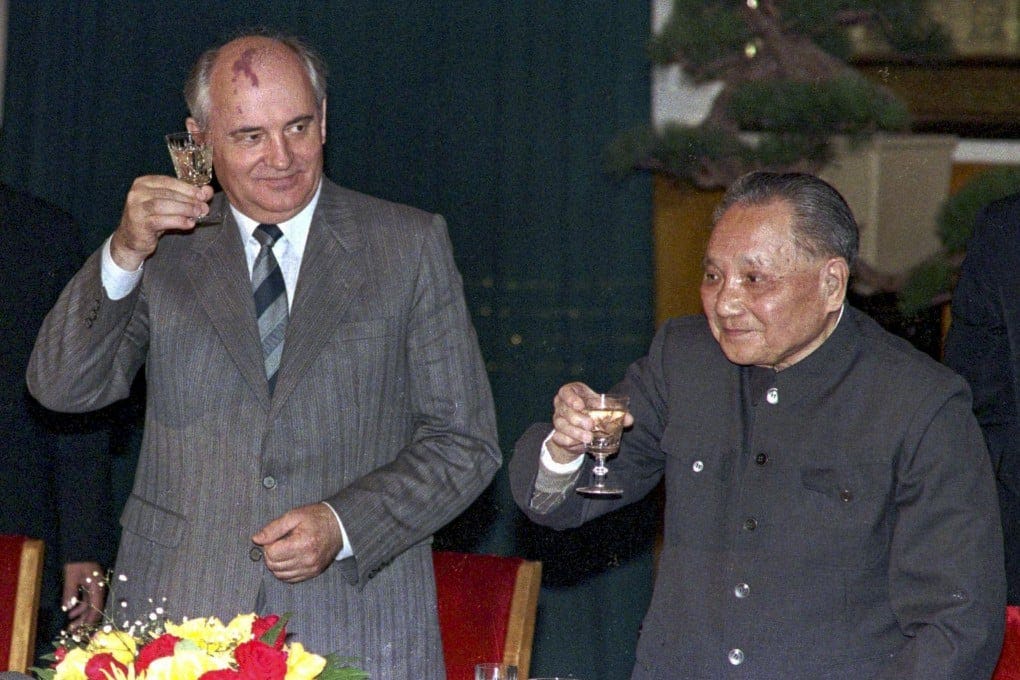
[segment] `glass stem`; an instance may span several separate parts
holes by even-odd
[[[606,455],[601,455],[595,454],[596,464],[592,471],[594,476],[594,482],[595,486],[600,488],[605,487],[606,477],[608,470],[605,464]]]

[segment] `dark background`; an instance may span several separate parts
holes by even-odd
[[[216,3],[180,0],[171,3],[11,0],[8,68],[0,151],[0,178],[68,210],[82,226],[88,248],[96,248],[116,226],[127,190],[135,175],[171,172],[162,134],[182,128],[186,112],[181,89],[188,67],[201,50],[244,27],[263,26],[303,36],[325,56],[330,68],[326,173],[339,184],[445,215],[496,398],[504,456],[530,421],[547,419],[554,390],[567,380],[583,380],[597,388],[608,388],[645,349],[653,331],[649,179],[614,182],[602,170],[602,149],[615,134],[649,119],[649,70],[643,49],[649,32],[649,6],[646,2],[445,0],[431,2],[325,1]],[[503,472],[489,490],[436,540],[438,547],[519,555],[543,561],[545,570],[531,674],[615,680],[629,675],[638,626],[650,594],[651,548],[658,515],[654,497],[578,531],[558,533],[528,525],[511,501]],[[130,487],[140,407],[136,402],[121,409],[115,496],[118,507]]]

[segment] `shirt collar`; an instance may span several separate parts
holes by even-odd
[[[283,233],[292,248],[298,253],[303,253],[308,236],[311,222],[322,188],[322,179],[310,202],[295,216],[277,225]],[[237,224],[243,241],[247,242],[252,236],[259,223],[239,211],[231,204],[230,208]]]

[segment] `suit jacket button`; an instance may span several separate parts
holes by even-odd
[[[277,481],[272,475],[268,475],[262,479],[262,484],[265,489],[274,489],[277,485]]]
[[[754,531],[757,527],[757,522],[755,518],[751,517],[746,519],[743,524],[744,530],[749,531]]]
[[[744,652],[738,648],[734,648],[729,651],[727,656],[730,663],[735,666],[740,665],[744,661],[745,657]]]
[[[249,552],[249,557],[253,562],[257,562],[261,560],[263,555],[261,548],[257,547],[252,547]]]

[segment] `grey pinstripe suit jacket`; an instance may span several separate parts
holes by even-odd
[[[145,431],[133,492],[123,512],[117,570],[129,579],[117,585],[118,619],[149,611],[148,598],[167,598],[166,608],[174,617],[216,615],[225,620],[241,612],[294,613],[288,630],[311,651],[354,655],[374,679],[443,678],[430,550],[431,534],[465,508],[484,489],[500,464],[492,398],[443,221],[437,216],[342,189],[325,179],[303,260],[275,393],[269,398],[242,245],[233,219],[186,234],[166,234],[145,266],[142,284],[124,300],[110,301],[101,289],[99,252],[94,254],[70,283],[42,326],[28,371],[29,388],[44,405],[63,411],[86,411],[125,397],[137,369],[145,365],[147,384]],[[356,555],[306,582],[291,586],[276,580],[252,554],[251,534],[292,507],[321,500],[329,501],[341,517]]]

